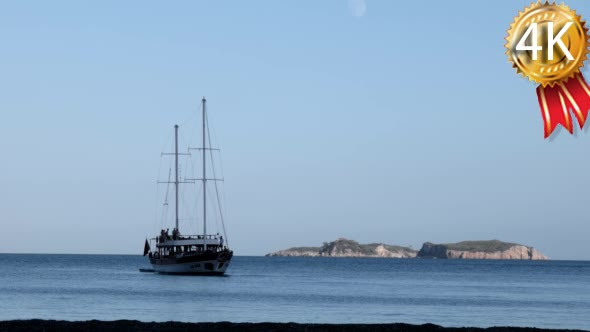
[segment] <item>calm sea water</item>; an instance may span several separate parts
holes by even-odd
[[[76,320],[99,319],[105,320],[134,319],[145,321],[164,321],[171,320],[197,322],[208,321],[258,322],[265,321],[283,322],[370,323],[395,322],[420,323],[430,322],[446,326],[496,326],[500,325],[590,329],[590,262],[568,261],[397,260],[391,259],[331,258],[235,257],[226,277],[173,276],[138,272],[139,267],[148,267],[146,259],[138,256],[98,255],[37,255],[1,254],[0,259],[0,320],[34,318]]]

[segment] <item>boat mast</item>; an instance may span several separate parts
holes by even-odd
[[[206,252],[207,248],[206,240],[207,242],[206,211],[206,152],[206,100],[203,96],[202,103],[202,131],[203,139],[202,137],[203,169],[202,167],[203,174],[202,178],[203,184],[203,229],[204,249]]]
[[[179,217],[178,213],[179,209],[179,188],[178,167],[178,125],[175,125],[175,183],[175,222],[176,230],[178,230],[179,226]]]

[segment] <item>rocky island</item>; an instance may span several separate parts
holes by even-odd
[[[267,254],[266,256],[293,256],[316,257],[378,257],[401,258],[411,258],[416,257],[418,251],[412,249],[408,247],[373,243],[369,244],[361,244],[352,240],[341,238],[331,242],[326,242],[320,247],[295,247]]]
[[[502,242],[498,240],[478,241],[465,241],[456,243],[438,244],[427,242],[423,244],[422,248],[418,251],[408,247],[378,243],[362,244],[352,240],[341,238],[335,241],[326,242],[320,247],[295,247],[270,253],[265,256],[302,257],[371,257],[394,258],[428,258],[451,259],[505,259],[528,260],[545,260],[550,259],[533,248],[515,243]]]
[[[496,240],[490,240],[488,241],[465,241],[456,243],[442,244],[435,244],[428,242],[424,243],[417,256],[422,258],[479,259],[505,259],[528,260],[546,260],[550,259],[532,247],[514,243],[509,243]]]

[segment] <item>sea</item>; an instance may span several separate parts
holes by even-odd
[[[148,321],[219,322],[380,323],[400,322],[417,324],[432,323],[449,327],[521,326],[547,328],[590,329],[590,261],[513,261],[359,258],[252,257],[236,256],[224,277],[180,276],[140,272],[139,268],[150,268],[145,257],[129,255],[88,255],[0,254],[0,320],[27,319],[88,320],[112,320],[127,319]]]

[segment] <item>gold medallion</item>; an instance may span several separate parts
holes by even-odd
[[[554,3],[543,3],[539,1],[518,14],[508,30],[506,47],[509,60],[519,73],[544,87],[548,86],[552,87],[559,82],[563,83],[580,72],[588,52],[588,30],[585,26],[585,23],[575,11],[563,4],[558,5]]]

